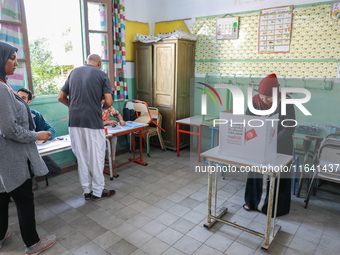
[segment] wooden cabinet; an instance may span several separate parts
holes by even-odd
[[[195,41],[180,39],[174,39],[172,40],[166,40],[155,43],[149,44],[138,42],[134,42],[135,72],[135,98],[147,102],[148,105],[158,108],[163,117],[163,127],[166,131],[161,134],[168,149],[176,150],[176,120],[188,117],[190,117],[193,97],[190,84],[194,80],[195,57]],[[181,133],[181,147],[190,144],[190,136]]]

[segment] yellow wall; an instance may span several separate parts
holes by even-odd
[[[185,23],[184,20],[177,20],[173,21],[159,22],[155,23],[155,28],[154,35],[156,35],[159,33],[164,33],[171,32],[179,28],[186,32],[190,32]]]
[[[137,33],[145,35],[149,35],[150,33],[149,29],[149,25],[148,23],[144,23],[133,21],[126,20],[125,26],[126,28],[126,39],[125,37],[126,43],[125,47],[126,53],[126,61],[133,61],[134,57],[133,56],[133,42],[135,34]]]

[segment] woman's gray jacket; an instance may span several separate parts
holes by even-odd
[[[42,176],[48,173],[46,166],[39,154],[35,142],[39,136],[32,128],[32,116],[28,114],[29,110],[28,105],[18,96],[13,93],[6,84],[0,82],[0,193],[7,192],[7,194],[23,184],[27,179],[32,178],[29,169],[29,164],[34,175],[38,176]]]

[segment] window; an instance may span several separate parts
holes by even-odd
[[[80,7],[79,0],[60,0],[56,1],[36,0],[24,0],[25,2],[30,58],[34,90],[35,95],[47,95],[59,93],[60,89],[64,84],[71,70],[84,64],[81,34],[81,28]]]
[[[14,90],[24,87],[29,89],[37,95],[45,95],[58,93],[72,69],[82,65],[89,54],[99,54],[102,59],[102,70],[109,75],[112,88],[115,92],[115,100],[127,100],[127,83],[123,73],[125,62],[125,42],[121,38],[124,34],[121,30],[121,23],[117,22],[118,29],[113,33],[113,0],[59,0],[57,5],[55,1],[37,0],[0,0],[0,39],[10,43],[18,48],[18,58],[19,66],[15,74],[9,78],[9,83]],[[113,34],[117,37],[116,41],[118,54],[114,55]],[[116,20],[124,20],[124,16],[118,12],[115,17]]]
[[[85,30],[86,50],[85,55],[96,54],[100,55],[102,59],[102,65],[101,69],[109,76],[111,82],[111,86],[114,90],[114,79],[113,54],[112,21],[112,0],[84,0],[84,4],[83,8],[84,12]]]
[[[25,13],[23,0],[0,0],[0,40],[7,42],[18,48],[17,56],[18,60],[18,66],[15,74],[7,77],[9,78],[8,82],[15,91],[23,87],[27,88],[33,91],[31,71],[29,59],[29,55],[27,35],[26,25],[25,18]]]

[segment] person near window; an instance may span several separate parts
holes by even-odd
[[[53,140],[56,136],[56,130],[51,126],[47,120],[45,120],[41,113],[33,109],[30,109],[35,125],[35,131],[37,132],[42,131],[46,131],[51,132],[51,136],[49,140]],[[55,176],[60,174],[61,170],[61,169],[57,163],[49,156],[41,156],[44,161],[49,171],[50,172],[46,175],[49,176]],[[33,97],[31,91],[25,88],[20,88],[17,93],[29,106],[31,102],[31,101]],[[36,181],[35,178],[32,179],[33,183],[33,190],[37,190],[38,186]]]
[[[48,237],[40,239],[36,230],[36,225],[34,207],[34,197],[32,189],[32,182],[31,178],[33,175],[40,176],[47,174],[48,171],[38,152],[35,141],[40,140],[45,142],[50,138],[51,133],[46,131],[34,132],[34,123],[28,105],[19,96],[12,92],[6,83],[7,79],[7,75],[13,75],[18,65],[16,53],[18,49],[9,44],[4,42],[0,42],[0,83],[0,178],[0,248],[2,248],[5,240],[10,237],[11,232],[8,228],[8,209],[10,198],[13,199],[16,205],[21,236],[26,246],[26,255],[37,254],[51,247],[56,241],[56,236],[52,235]]]
[[[281,115],[281,104],[280,100],[281,96],[279,90],[279,85],[278,80],[275,74],[271,74],[261,80],[259,87],[259,93],[253,97],[253,107],[258,110],[267,110],[272,107],[273,97],[272,93],[273,88],[277,89],[277,93],[278,97],[276,110],[270,116],[274,115],[278,113],[279,117],[277,136],[277,153],[292,155],[293,151],[293,142],[292,138],[295,128],[295,114],[294,105],[290,104],[286,105],[286,115]],[[245,203],[243,207],[246,211],[253,210],[257,210],[266,214],[268,205],[269,187],[268,176],[257,173],[250,172],[247,179],[245,193]],[[290,209],[291,193],[291,179],[290,172],[286,173],[281,173],[277,211],[277,216],[280,216],[288,214]],[[248,108],[246,112],[247,115],[254,115]],[[285,121],[285,127],[281,124],[284,119]]]
[[[90,54],[83,66],[74,69],[70,73],[58,96],[58,100],[69,108],[69,132],[72,150],[76,157],[78,162],[78,171],[81,185],[84,191],[84,199],[96,201],[109,197],[115,194],[114,190],[105,189],[105,179],[103,175],[103,168],[105,160],[105,151],[106,139],[102,117],[101,99],[103,95],[105,99],[104,108],[107,109],[112,105],[112,91],[109,77],[104,72],[100,70],[102,61],[99,55],[95,54]]]

